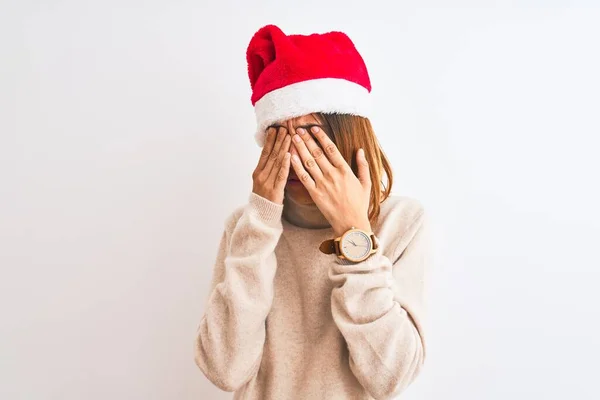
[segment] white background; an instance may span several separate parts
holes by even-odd
[[[406,392],[405,399],[597,399],[599,345],[598,304],[600,218],[599,205],[600,9],[590,2],[528,1],[303,1],[301,6],[281,1],[0,1],[0,399],[162,399],[229,399],[232,395],[216,389],[193,363],[193,345],[225,216],[247,199],[259,150],[253,138],[255,124],[245,63],[245,49],[252,34],[263,24],[276,23],[288,34],[343,30],[350,35],[369,66],[377,110],[371,121],[396,171],[395,193],[420,198],[435,222],[436,264],[430,279],[429,354],[424,372]]]

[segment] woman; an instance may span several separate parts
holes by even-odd
[[[387,399],[399,394],[416,378],[424,362],[424,275],[429,249],[422,203],[410,197],[390,195],[392,176],[390,165],[377,141],[367,116],[371,86],[365,63],[349,38],[341,32],[307,35],[285,35],[278,27],[269,24],[255,33],[247,49],[248,69],[258,126],[255,137],[263,152],[252,175],[253,189],[246,204],[237,208],[227,219],[215,263],[209,297],[197,332],[195,361],[209,380],[224,391],[235,391],[234,399]],[[382,174],[386,173],[387,185],[383,185]]]

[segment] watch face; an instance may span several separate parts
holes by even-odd
[[[347,258],[351,260],[359,260],[363,258],[368,255],[371,250],[371,242],[370,237],[366,234],[360,231],[353,231],[348,233],[347,233],[341,241],[341,251],[343,255]]]

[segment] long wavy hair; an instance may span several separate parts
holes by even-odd
[[[393,182],[393,172],[389,161],[380,145],[368,118],[347,114],[323,113],[312,113],[322,125],[325,131],[336,145],[344,158],[357,176],[358,171],[355,156],[358,149],[363,147],[369,165],[370,175],[372,184],[368,217],[373,225],[380,214],[380,203],[390,196]]]

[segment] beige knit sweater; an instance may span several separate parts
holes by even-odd
[[[318,250],[320,242],[334,236],[331,228],[307,229],[293,224],[282,217],[283,206],[251,192],[247,204],[237,208],[226,220],[214,266],[211,286],[204,313],[198,328],[195,346],[195,360],[200,369],[213,384],[225,391],[235,392],[234,399],[271,400],[309,399],[391,399],[403,391],[418,375],[425,358],[424,316],[425,308],[424,283],[430,252],[427,226],[422,204],[416,199],[404,196],[390,196],[381,205],[381,214],[373,229],[379,240],[380,251],[361,263],[345,263],[334,255],[325,255]]]

